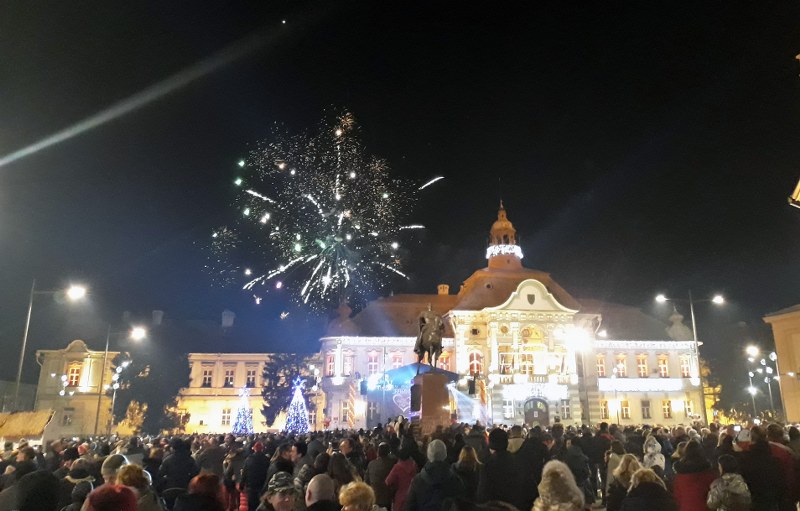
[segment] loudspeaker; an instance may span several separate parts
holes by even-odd
[[[476,380],[477,379],[473,378],[468,380],[468,394],[471,395],[475,395],[476,393]]]
[[[421,385],[415,384],[411,386],[410,391],[411,404],[410,410],[414,412],[419,412],[421,408],[421,395],[422,389]]]

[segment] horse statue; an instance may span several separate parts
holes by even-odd
[[[421,313],[418,318],[419,324],[419,332],[414,349],[414,351],[418,356],[418,361],[417,374],[419,374],[419,369],[426,353],[428,354],[428,363],[434,368],[436,368],[438,358],[442,351],[442,337],[444,333],[445,327],[443,319],[439,315],[432,311],[431,305],[428,303],[428,310]]]

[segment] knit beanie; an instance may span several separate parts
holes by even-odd
[[[508,436],[507,432],[499,428],[495,428],[490,432],[489,437],[489,448],[496,451],[506,451],[508,446]]]

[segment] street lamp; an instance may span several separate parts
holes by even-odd
[[[699,347],[703,343],[698,341],[697,329],[694,308],[694,303],[706,302],[710,302],[716,305],[721,305],[725,303],[724,297],[718,293],[708,299],[694,300],[690,289],[688,292],[688,300],[672,298],[667,297],[663,294],[660,294],[655,297],[656,303],[664,303],[668,301],[678,302],[679,301],[688,301],[690,312],[690,316],[692,327],[693,344],[692,347],[692,359],[691,361],[694,366],[691,376],[695,379],[692,383],[698,387],[701,383],[700,379],[699,356]],[[703,402],[702,410],[705,422],[708,423],[705,402]],[[702,399],[705,400],[705,394]]]
[[[100,373],[100,380],[98,388],[98,395],[96,419],[94,429],[94,435],[98,435],[98,430],[102,397],[105,391],[104,386],[104,379],[108,356],[110,339],[112,335],[119,335],[127,333],[129,339],[139,341],[145,338],[147,334],[146,328],[140,326],[131,328],[130,331],[116,332],[112,333],[110,323],[108,326],[104,352],[103,364]],[[120,387],[115,381],[116,386],[115,391]],[[113,405],[113,398],[112,399],[112,407]]]
[[[755,375],[753,371],[748,371],[749,381],[749,386],[747,390],[751,395],[752,402],[753,408],[753,414],[755,418],[757,416],[757,412],[755,399],[756,389],[753,385],[752,379]]]
[[[63,292],[70,301],[78,301],[84,298],[87,292],[86,287],[79,285],[72,285],[65,290],[54,290],[48,291],[40,290],[36,290],[36,280],[33,279],[29,296],[29,300],[25,325],[22,342],[15,385],[14,404],[14,410],[19,409],[19,393],[23,366],[32,312],[34,295],[55,295]]]

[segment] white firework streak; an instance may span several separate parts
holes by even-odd
[[[304,303],[307,303],[308,297],[311,295],[306,294],[309,286],[313,280],[316,274],[324,263],[326,261],[323,259],[319,261],[319,262],[301,291],[301,296],[306,295],[305,300],[304,298]]]
[[[253,196],[268,202],[271,203],[275,203],[276,201],[257,192],[251,189],[249,189],[245,192]]]
[[[317,256],[315,255],[308,258],[304,257],[300,257],[293,260],[277,269],[272,271],[265,275],[260,276],[246,283],[243,287],[243,289],[248,290],[253,288],[255,284],[263,280],[269,280],[278,275],[285,272],[288,268],[298,262],[306,259],[311,260]]]
[[[377,262],[374,264],[377,264],[401,276],[408,279],[407,275],[393,267],[381,262]]]
[[[337,229],[338,228],[342,227],[341,226],[344,215],[344,214],[345,213],[341,212],[338,217]]]
[[[317,208],[320,215],[324,217],[324,214],[318,202],[311,194],[308,194],[304,196],[311,201]]]
[[[420,224],[411,224],[413,225],[402,226],[399,228],[400,230],[413,229],[425,229],[425,226]]]
[[[418,190],[423,190],[423,189],[444,178],[444,176],[438,176],[440,177],[436,177],[419,187]]]

